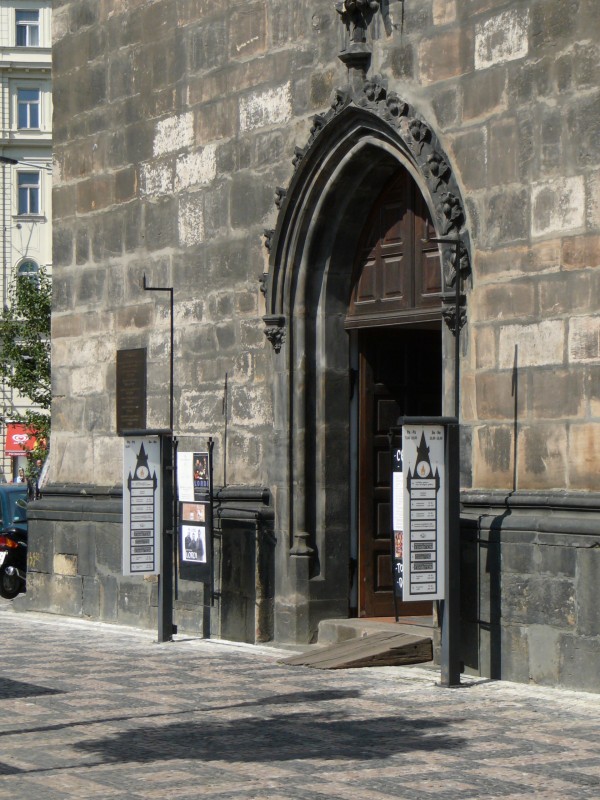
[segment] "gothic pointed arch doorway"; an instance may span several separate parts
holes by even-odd
[[[388,431],[402,415],[440,415],[442,411],[441,275],[437,247],[429,241],[435,236],[435,228],[419,188],[406,170],[401,167],[387,184],[374,204],[359,240],[353,272],[353,287],[345,326],[350,336],[352,368],[357,376],[351,404],[352,427],[356,441],[351,479],[354,526],[352,548],[358,571],[351,592],[351,612],[362,617],[391,617],[397,609],[400,615],[425,615],[431,613],[431,603],[393,603],[390,513],[390,480]]]
[[[451,332],[439,323],[452,293],[457,267],[464,276],[468,267],[468,235],[459,187],[434,131],[415,115],[414,109],[381,86],[373,96],[371,83],[364,90],[338,89],[330,111],[315,117],[307,146],[296,149],[293,175],[287,187],[277,187],[276,202],[279,211],[275,229],[265,231],[270,267],[264,279],[266,305],[265,334],[273,346],[272,379],[273,434],[270,440],[269,485],[274,499],[277,539],[274,568],[275,584],[274,631],[278,641],[314,642],[320,620],[359,614],[355,563],[358,558],[358,420],[356,379],[361,351],[368,362],[368,339],[380,337],[377,353],[385,343],[399,336],[437,337],[443,357],[443,411],[450,410],[453,394],[454,355]],[[406,213],[413,221],[414,233],[400,242],[383,240],[379,249],[386,288],[370,308],[366,294],[353,297],[354,287],[367,288],[368,269],[360,282],[353,266],[364,249],[361,237],[383,191],[396,178],[401,178],[401,189],[412,192]],[[456,237],[456,248],[421,241],[428,238],[414,223],[423,218],[436,237]],[[399,275],[390,269],[393,260],[383,258],[402,245],[395,259],[419,266]]]

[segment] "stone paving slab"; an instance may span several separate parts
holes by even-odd
[[[7,602],[0,603],[1,642],[0,663],[0,800],[69,800],[75,798],[266,800],[364,800],[458,798],[462,799],[600,798],[600,695],[470,679],[457,690],[438,686],[439,672],[421,667],[391,667],[325,672],[277,663],[289,651],[188,638],[159,646],[150,632],[46,615],[14,613]]]

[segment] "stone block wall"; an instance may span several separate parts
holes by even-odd
[[[468,493],[463,496],[462,595],[462,652],[466,671],[509,680],[575,688],[596,692],[600,690],[597,667],[600,657],[600,614],[597,601],[597,587],[600,580],[600,496],[590,493],[580,496],[565,493],[551,498],[538,492],[521,493],[507,499],[497,492],[485,496]]]
[[[102,491],[99,487],[76,488],[54,485],[42,498],[30,504],[28,511],[29,529],[27,592],[14,601],[17,609],[49,612],[157,630],[158,622],[158,576],[122,576],[122,494],[119,487]],[[273,633],[273,589],[274,543],[272,517],[268,492],[255,488],[241,495],[234,490],[219,490],[215,493],[213,553],[215,579],[213,585],[179,578],[174,595],[173,620],[179,632],[250,642],[271,640]]]
[[[215,437],[216,478],[235,483],[257,483],[264,474],[264,455],[271,417],[269,361],[261,319],[264,303],[258,282],[266,266],[262,230],[274,223],[274,187],[289,180],[295,140],[310,128],[309,115],[327,104],[335,81],[343,80],[344,67],[335,61],[335,45],[324,69],[313,43],[333,39],[335,12],[330,8],[313,27],[311,11],[323,3],[247,2],[229,5],[177,0],[131,3],[58,2],[54,15],[54,67],[56,94],[55,161],[55,291],[53,331],[54,427],[51,481],[108,485],[121,481],[121,443],[115,435],[114,381],[116,349],[148,347],[148,426],[164,427],[168,418],[168,311],[163,294],[142,291],[143,274],[150,286],[173,286],[175,294],[175,428],[187,450],[203,446],[208,435]],[[228,389],[226,419],[223,412],[226,376]],[[226,424],[229,453],[222,447]]]
[[[175,401],[177,430],[195,448],[209,433],[215,437],[217,460],[233,482],[270,482],[262,465],[271,418],[270,357],[259,320],[264,310],[257,279],[267,267],[261,232],[275,220],[274,188],[290,181],[294,148],[307,140],[311,115],[327,109],[333,88],[346,81],[346,69],[336,58],[343,32],[333,3],[285,0],[219,4],[187,0],[92,3],[76,0],[56,4],[54,15],[55,135],[55,307],[53,327],[54,403],[53,480],[109,485],[120,480],[121,443],[114,435],[114,355],[117,348],[149,347],[149,425],[165,425],[168,310],[161,295],[140,289],[143,273],[150,285],[175,287]],[[468,226],[473,247],[462,385],[462,419],[472,430],[471,473],[474,488],[598,490],[598,414],[599,318],[596,301],[600,252],[598,144],[598,18],[591,0],[424,2],[391,0],[374,19],[368,35],[373,47],[372,72],[382,72],[393,89],[422,111],[449,154],[467,200]],[[229,453],[222,452],[224,375],[228,374]]]

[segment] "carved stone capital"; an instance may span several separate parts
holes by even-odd
[[[312,555],[313,549],[309,546],[310,536],[307,532],[300,531],[294,533],[294,539],[292,547],[289,553],[293,556],[303,556],[307,557]]]
[[[462,330],[467,321],[467,317],[466,308],[462,304],[463,298],[461,298],[461,304],[458,309],[458,316],[457,313],[456,303],[445,303],[442,307],[442,316],[450,332],[455,336],[457,335],[457,319],[458,321],[458,331]]]
[[[285,340],[285,317],[280,315],[266,315],[262,318],[265,324],[264,334],[271,343],[276,353],[279,353]]]
[[[356,73],[357,77],[351,76],[351,80],[355,87],[365,78],[370,65],[372,54],[371,49],[367,44],[360,42],[352,42],[349,47],[341,52],[338,57],[348,68],[352,74],[352,72]]]

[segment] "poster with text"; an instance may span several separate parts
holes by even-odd
[[[177,482],[178,498],[180,502],[190,502],[200,500],[206,497],[209,492],[210,469],[209,452],[177,452]]]
[[[207,583],[211,581],[212,543],[212,532],[210,508],[210,502],[180,502],[179,507],[179,571],[182,579],[199,581]]]

